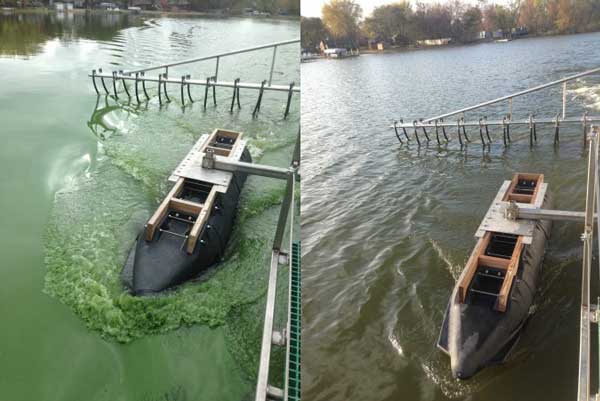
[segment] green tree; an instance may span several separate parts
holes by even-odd
[[[319,46],[321,41],[327,38],[328,34],[322,21],[320,18],[309,18],[301,17],[301,43],[303,48],[314,49]]]
[[[406,44],[414,40],[414,37],[410,37],[413,12],[409,2],[405,1],[403,2],[376,7],[370,17],[366,18],[363,25],[363,31],[369,39],[386,41],[397,44]]]
[[[462,19],[463,31],[461,36],[461,40],[467,42],[475,40],[478,38],[478,34],[481,29],[482,21],[482,13],[480,7],[469,7],[464,13]]]
[[[322,19],[326,28],[336,42],[342,44],[349,44],[356,47],[359,31],[359,21],[362,15],[362,10],[360,6],[352,0],[332,0],[322,7]]]

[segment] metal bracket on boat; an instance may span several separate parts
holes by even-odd
[[[519,215],[519,208],[515,201],[510,201],[509,205],[506,207],[505,212],[505,218],[509,220],[517,220],[517,219]]]
[[[273,330],[272,335],[272,344],[278,346],[285,346],[287,342],[287,334],[285,329],[284,329],[280,331],[276,330]]]
[[[478,238],[483,237],[486,232],[490,231],[523,236],[523,244],[531,244],[533,232],[535,227],[535,221],[522,219],[510,219],[506,216],[513,216],[515,212],[515,206],[518,207],[517,214],[523,204],[514,201],[514,205],[509,202],[502,200],[504,196],[511,184],[511,181],[507,180],[502,185],[479,227],[475,235]],[[540,208],[547,191],[548,183],[542,183],[539,190],[535,203],[529,206],[533,208]]]
[[[214,149],[206,149],[204,156],[202,159],[202,167],[205,168],[213,169],[215,165]]]
[[[289,256],[287,253],[283,252],[279,252],[279,256],[278,254],[279,259],[279,263],[282,264],[288,264],[289,262]]]

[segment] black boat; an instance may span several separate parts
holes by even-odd
[[[539,281],[546,243],[549,238],[551,229],[551,221],[538,221],[528,223],[533,225],[533,231],[526,242],[525,236],[494,231],[488,231],[480,238],[463,271],[452,293],[446,310],[437,346],[450,356],[452,375],[460,379],[468,379],[484,368],[505,361],[517,343],[522,329],[531,313],[531,308]],[[551,206],[550,195],[540,190],[543,183],[543,175],[533,174],[516,174],[504,194],[499,193],[498,201],[528,203],[547,208]]]
[[[245,162],[251,162],[251,157],[241,138],[242,134],[232,131],[216,130],[207,138],[201,138],[176,171],[173,177],[175,184],[138,236],[136,242],[130,252],[122,274],[123,281],[135,295],[145,295],[152,294],[174,287],[197,277],[208,268],[221,260],[231,233],[241,191],[247,175],[239,172],[229,173],[201,168],[201,159],[207,152]],[[206,180],[198,179],[206,176]]]

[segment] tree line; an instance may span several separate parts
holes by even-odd
[[[482,0],[476,5],[457,0],[442,4],[411,3],[406,1],[376,7],[370,15],[363,19],[362,8],[353,0],[331,0],[322,7],[322,18],[301,18],[302,44],[304,48],[315,48],[323,39],[333,43],[337,46],[354,47],[367,41],[383,42],[400,46],[415,45],[419,40],[449,38],[456,42],[467,43],[480,39],[480,31],[494,32],[501,31],[508,35],[516,28],[525,28],[529,34],[557,34],[596,31],[600,30],[600,0],[516,0],[509,5],[492,4]]]

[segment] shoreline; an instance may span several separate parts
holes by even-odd
[[[442,49],[464,47],[490,43],[495,43],[495,40],[481,40],[477,41],[464,43],[458,43],[434,46],[416,46],[412,47],[408,46],[402,47],[393,47],[382,50],[384,51],[373,49],[363,48],[359,48],[360,54],[393,54],[425,50]],[[572,33],[554,33],[532,34],[510,40],[513,41],[527,39],[544,38],[566,36],[564,37],[586,34],[591,34],[600,32],[600,30],[593,31]]]
[[[90,9],[75,8],[68,11],[59,12],[53,9],[45,7],[34,8],[30,7],[24,8],[0,8],[0,12],[4,14],[16,13],[45,14],[84,14],[88,13],[101,14],[117,14],[137,16],[149,16],[153,17],[162,16],[193,17],[216,18],[247,18],[261,20],[300,20],[300,15],[283,15],[261,16],[256,16],[233,12],[214,12],[181,10],[175,11],[148,10],[132,11],[126,9],[116,10]]]

